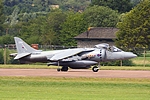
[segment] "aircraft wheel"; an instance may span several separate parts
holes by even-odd
[[[99,68],[96,66],[95,66],[92,68],[93,72],[98,72]]]
[[[61,71],[68,71],[68,67],[62,67]]]
[[[59,68],[57,68],[57,71],[60,72],[62,70]]]

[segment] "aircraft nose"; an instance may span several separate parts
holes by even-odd
[[[131,52],[125,52],[124,55],[124,59],[128,59],[137,57],[137,55]]]

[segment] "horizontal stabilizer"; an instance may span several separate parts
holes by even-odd
[[[13,59],[18,59],[22,58],[31,54],[32,53],[19,53],[21,54],[17,54],[17,56]]]

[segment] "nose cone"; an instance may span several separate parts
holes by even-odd
[[[124,52],[123,56],[124,54],[124,59],[129,59],[137,57],[137,55],[131,52]]]

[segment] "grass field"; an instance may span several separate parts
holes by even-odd
[[[108,79],[102,78],[62,78],[42,77],[0,77],[0,100],[149,100],[150,96],[150,80],[148,79],[120,79],[106,78]]]
[[[116,78],[69,78],[61,77],[63,78],[45,77],[0,77],[0,100],[149,100],[150,96],[150,79],[132,79],[124,78],[126,79]],[[133,62],[137,64],[139,66],[101,66],[101,70],[150,70],[150,58],[146,59],[146,67],[143,67],[143,58],[138,57],[138,58],[133,59]],[[51,67],[46,66],[46,64],[41,65],[31,64],[28,64],[24,65],[0,65],[0,68],[35,68],[33,69],[42,68],[57,68],[57,66],[49,66]]]
[[[150,57],[146,57],[144,60],[144,57],[136,57],[138,58],[131,59],[134,64],[138,66],[144,66],[144,62],[145,64],[145,66],[149,66],[150,68]]]

